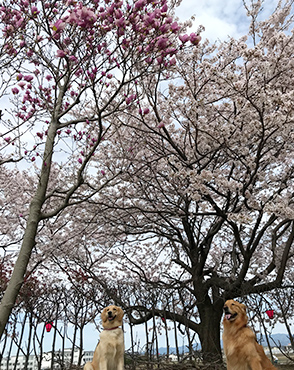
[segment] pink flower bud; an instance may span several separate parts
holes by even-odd
[[[57,22],[56,21],[52,27],[53,31],[60,31],[64,29],[65,27],[65,22],[60,19]]]
[[[160,50],[166,49],[168,44],[168,38],[166,37],[160,37],[157,42],[157,45]]]
[[[171,27],[171,31],[174,33],[178,32],[180,29],[180,27],[177,22],[173,22],[175,23],[172,23],[170,27]]]
[[[175,65],[176,63],[176,59],[174,58],[172,58],[169,62],[170,65]]]
[[[34,78],[32,75],[26,75],[28,76],[24,76],[24,80],[28,82],[32,81]]]
[[[31,11],[34,16],[38,14],[39,14],[38,8],[36,6],[32,6],[31,9]]]
[[[74,63],[75,63],[79,60],[73,55],[71,55],[70,57],[69,55],[69,60]]]
[[[164,4],[162,8],[161,7],[161,12],[166,13],[168,9],[167,4]]]
[[[24,81],[21,81],[17,84],[22,88],[20,89],[24,89],[25,85],[26,85]]]
[[[190,40],[190,36],[186,34],[184,35],[180,35],[179,38],[182,43],[185,43]]]
[[[57,57],[58,57],[62,58],[66,56],[68,54],[63,50],[59,49],[58,51],[57,49],[56,56]]]
[[[191,33],[190,36],[190,42],[194,45],[198,45],[201,40],[201,36],[194,33]]]
[[[160,56],[156,58],[159,65],[160,64],[162,63],[164,58],[161,56]]]

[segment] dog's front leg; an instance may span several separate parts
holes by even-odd
[[[106,358],[101,358],[99,362],[98,368],[100,368],[97,370],[107,370],[107,362]]]
[[[249,361],[250,366],[251,370],[262,370],[261,362],[259,357],[252,357]]]
[[[124,370],[124,357],[122,356],[118,359],[117,364],[117,370]]]

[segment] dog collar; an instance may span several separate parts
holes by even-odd
[[[114,330],[120,327],[118,326],[111,328],[107,329],[109,328],[104,328],[104,330],[111,331],[109,330]]]

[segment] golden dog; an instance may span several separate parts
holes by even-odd
[[[120,328],[124,314],[123,310],[119,307],[112,305],[103,309],[101,314],[103,330],[100,335],[100,340],[94,352],[93,358],[92,362],[87,362],[84,366],[84,370],[123,370],[124,366],[124,337],[122,328]]]
[[[226,301],[224,306],[223,333],[223,345],[227,363],[227,370],[272,370],[276,369],[272,364],[265,354],[262,346],[257,343],[254,332],[247,326],[248,318],[246,314],[246,306],[243,304],[233,300]]]

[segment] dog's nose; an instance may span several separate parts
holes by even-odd
[[[108,316],[111,317],[112,315],[112,311],[108,311]]]
[[[229,306],[225,305],[223,306],[223,310],[225,310],[229,308],[227,307]]]

